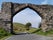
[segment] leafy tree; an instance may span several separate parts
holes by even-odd
[[[31,25],[32,25],[29,21],[28,24],[27,22],[25,26],[26,30],[29,30]]]

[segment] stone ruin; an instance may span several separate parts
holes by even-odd
[[[42,19],[40,26],[40,29],[41,27],[42,31],[44,31],[44,32],[49,30],[52,29],[53,29],[53,5],[38,5],[26,3],[21,4],[19,3],[6,2],[3,2],[2,5],[0,16],[0,27],[1,27],[10,32],[11,33],[13,33],[13,17],[19,12],[25,9],[25,8],[29,8],[33,10],[38,13],[38,14]],[[35,19],[36,19],[36,18],[35,17]]]

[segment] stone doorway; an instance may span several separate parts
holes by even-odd
[[[32,9],[27,7],[27,8],[25,8],[18,13],[15,14],[13,18],[13,32],[15,32],[15,33],[22,33],[22,32],[26,32],[27,31],[25,27],[26,23],[30,22],[31,24],[30,30],[27,32],[30,33],[30,31],[32,31],[33,30],[33,33],[36,30],[36,27],[37,29],[40,28],[40,25],[41,25],[41,21],[42,20],[38,13]],[[30,10],[29,12],[28,10]],[[21,16],[19,16],[20,14]],[[22,17],[22,15],[24,16]],[[27,16],[28,18],[26,18]],[[18,26],[20,26],[19,28]],[[33,23],[33,22],[35,22]],[[24,27],[23,26],[24,25]],[[26,11],[25,11],[26,10]],[[28,13],[27,13],[28,12]],[[28,14],[28,15],[27,14]],[[23,19],[22,18],[23,18]],[[26,21],[27,20],[27,21]],[[32,22],[33,21],[33,22]],[[20,25],[21,25],[21,26]],[[23,27],[23,28],[22,28]],[[24,29],[23,28],[24,28]],[[23,30],[23,31],[22,31]]]
[[[31,8],[33,10],[36,11],[41,17],[42,18],[42,21],[41,21],[41,29],[42,29],[42,31],[47,31],[49,29],[50,30],[50,29],[53,29],[53,6],[52,5],[35,5],[35,4],[29,4],[29,3],[19,4],[19,3],[5,2],[2,4],[1,12],[0,15],[1,15],[0,19],[2,19],[2,22],[3,24],[2,25],[4,29],[5,29],[11,33],[13,32],[13,18],[15,14],[19,13],[20,11],[22,11],[23,9],[25,9],[25,8]],[[5,26],[6,24],[7,26]],[[7,24],[6,23],[7,23]]]

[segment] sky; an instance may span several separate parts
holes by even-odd
[[[1,10],[1,6],[2,2],[9,2],[20,3],[26,3],[37,4],[46,4],[53,5],[53,0],[0,0],[0,8]]]
[[[21,22],[21,23],[24,23],[24,24],[27,23],[28,21],[32,23],[34,28],[35,27],[38,28],[38,24],[41,22],[41,17],[35,12],[32,9],[29,9],[29,8],[24,9],[24,10],[15,15],[13,19],[13,22]],[[31,3],[31,4],[42,5],[44,4],[45,5],[45,4],[48,4],[48,5],[53,5],[53,0],[0,0],[0,10],[1,10],[1,6],[3,2],[13,2],[13,3]],[[28,15],[28,16],[27,16]],[[19,17],[18,17],[19,16]],[[19,18],[19,19],[18,19]]]

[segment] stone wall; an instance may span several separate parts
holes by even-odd
[[[33,10],[39,14],[39,15],[42,19],[41,23],[41,27],[40,27],[44,32],[49,30],[52,29],[53,29],[53,6],[51,5],[41,5],[29,4],[25,4],[27,3],[23,4],[16,3],[8,2],[4,2],[2,5],[0,17],[1,20],[2,18],[3,25],[3,29],[4,27],[7,31],[12,32],[13,32],[13,21],[12,23],[13,19],[14,15],[15,15],[19,12],[25,9],[25,8],[29,8]],[[1,23],[1,22],[0,21],[0,23]]]

